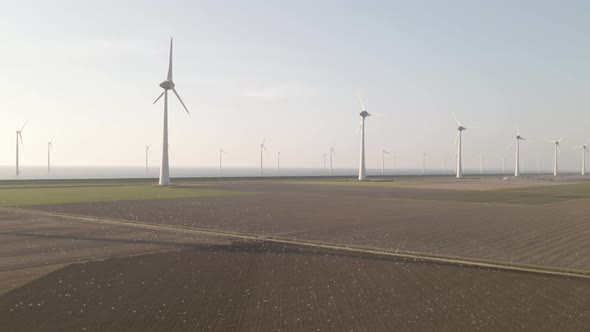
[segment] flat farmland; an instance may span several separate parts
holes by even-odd
[[[9,331],[81,330],[90,331],[134,331],[229,330],[252,331],[283,330],[359,330],[364,331],[423,330],[583,330],[590,325],[590,284],[588,280],[445,265],[373,255],[356,255],[335,251],[306,249],[296,246],[240,241],[225,245],[195,245],[191,248],[139,256],[114,258],[103,261],[73,264],[51,273],[0,297],[0,322]]]
[[[502,190],[503,181],[486,181],[486,190],[479,190],[420,188],[429,183],[407,183],[403,187],[381,183],[357,186],[353,183],[344,185],[321,182],[290,183],[267,181],[199,184],[194,190],[216,190],[222,192],[250,193],[250,195],[225,195],[221,197],[189,197],[165,199],[94,202],[27,206],[33,209],[54,212],[186,227],[317,242],[378,248],[390,251],[415,252],[436,255],[508,262],[514,264],[527,264],[590,271],[590,216],[587,208],[590,204],[589,182],[565,183],[535,182],[534,187],[529,181],[520,187],[512,182]],[[437,184],[452,187],[452,183],[448,180]],[[186,190],[192,187],[188,184],[179,189]]]

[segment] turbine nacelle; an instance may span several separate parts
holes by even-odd
[[[371,114],[365,110],[363,110],[359,115],[363,118],[365,118],[371,116]]]
[[[170,90],[174,89],[175,85],[172,81],[166,80],[159,84],[160,87],[166,90]]]
[[[462,131],[467,130],[467,128],[462,126],[459,126],[458,129],[458,131]]]

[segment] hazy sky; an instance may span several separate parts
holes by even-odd
[[[368,112],[385,113],[384,117],[367,119],[367,167],[381,167],[381,146],[396,152],[399,167],[418,167],[423,150],[429,153],[429,167],[441,167],[445,157],[449,165],[455,154],[456,126],[450,115],[453,110],[466,125],[481,126],[464,134],[465,167],[477,167],[480,151],[484,153],[488,167],[499,167],[502,155],[514,156],[506,148],[513,138],[517,120],[523,135],[535,141],[521,146],[525,167],[534,168],[538,157],[546,169],[552,161],[552,146],[542,139],[564,137],[561,164],[568,169],[579,168],[580,152],[572,149],[590,137],[590,13],[590,1],[126,1],[1,1],[0,17],[0,165],[15,165],[15,130],[28,120],[23,136],[25,145],[20,162],[25,165],[46,165],[47,140],[55,136],[54,165],[109,165],[142,166],[145,144],[152,144],[152,161],[159,163],[161,152],[163,103],[151,104],[162,91],[157,85],[166,78],[169,37],[175,37],[174,80],[192,115],[187,115],[176,100],[171,99],[169,119],[171,166],[217,166],[219,147],[229,152],[225,159],[226,166],[258,166],[259,143],[266,136],[272,164],[279,150],[284,167],[322,167],[323,153],[335,144],[335,167],[357,167],[359,140],[356,135],[360,109],[356,94],[362,92]]]

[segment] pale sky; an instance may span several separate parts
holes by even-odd
[[[590,1],[169,1],[1,1],[0,22],[0,165],[15,165],[15,130],[26,121],[21,165],[46,165],[47,141],[55,136],[54,166],[143,166],[145,145],[152,144],[152,161],[157,165],[161,154],[163,103],[151,104],[161,91],[158,85],[166,76],[169,37],[174,36],[174,78],[178,91],[191,112],[188,116],[177,101],[171,98],[169,120],[171,166],[217,166],[219,147],[229,152],[225,159],[226,167],[258,167],[260,142],[266,137],[271,161],[279,150],[284,167],[322,167],[324,153],[335,144],[335,167],[357,167],[360,141],[355,134],[360,120],[357,94],[362,92],[368,111],[386,115],[367,119],[367,167],[381,167],[381,146],[396,153],[398,167],[418,168],[422,152],[428,152],[431,168],[451,163],[455,154],[456,126],[450,114],[454,111],[464,124],[482,127],[464,133],[465,168],[476,168],[482,151],[489,167],[499,167],[502,155],[514,156],[506,148],[515,135],[515,121],[533,142],[521,145],[525,167],[535,168],[538,157],[546,170],[552,161],[553,146],[542,139],[563,137],[561,163],[565,169],[578,170],[582,154],[572,147],[580,145],[590,136]]]

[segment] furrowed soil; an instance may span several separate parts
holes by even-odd
[[[466,258],[496,260],[517,264],[530,264],[568,269],[590,270],[590,197],[585,190],[587,184],[580,187],[565,186],[567,190],[558,190],[559,186],[502,190],[454,190],[450,189],[340,186],[266,182],[211,184],[211,188],[227,191],[251,192],[256,194],[239,196],[85,203],[46,205],[27,207],[47,211],[144,222],[304,240],[381,248],[388,250],[413,251],[431,254]]]
[[[0,296],[0,321],[4,331],[52,331],[56,330],[115,331],[239,330],[244,331],[273,330],[299,331],[322,330],[349,330],[380,331],[403,330],[583,330],[590,325],[590,280],[577,279],[445,265],[370,255],[355,254],[258,242],[236,242],[228,245],[204,244],[187,249],[130,257],[111,258],[105,261],[73,264]]]

